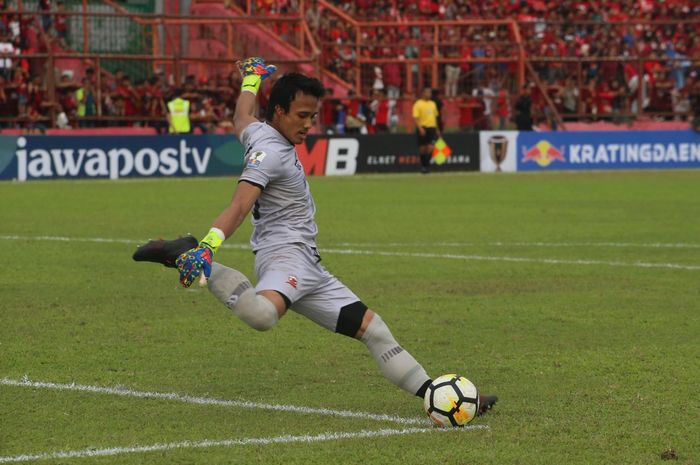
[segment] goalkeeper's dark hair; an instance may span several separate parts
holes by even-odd
[[[315,97],[319,99],[324,98],[325,90],[320,80],[305,75],[300,73],[292,72],[283,75],[276,81],[272,88],[265,116],[268,121],[272,120],[277,106],[281,107],[286,113],[289,112],[291,104],[298,92]]]

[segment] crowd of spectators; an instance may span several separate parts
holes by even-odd
[[[124,69],[111,67],[99,69],[89,62],[78,69],[54,69],[50,75],[46,59],[2,57],[0,61],[0,128],[21,129],[29,133],[42,133],[51,126],[61,129],[118,126],[152,127],[159,133],[168,133],[167,104],[177,94],[190,102],[190,119],[194,133],[233,132],[232,118],[241,83],[239,74],[236,70],[211,76],[203,76],[199,73],[182,76],[181,82],[176,83],[172,69],[154,74],[146,78],[132,78]],[[42,52],[49,46],[67,49],[67,22],[62,14],[64,7],[62,0],[40,0],[37,4],[35,14],[24,14],[7,0],[0,0],[0,53],[15,54]],[[266,105],[270,87],[266,86],[259,94],[261,113]]]
[[[439,84],[445,98],[458,100],[464,125],[472,121],[475,127],[502,127],[504,119],[512,118],[514,104],[523,91],[528,92],[535,119],[553,122],[548,99],[564,118],[604,118],[621,120],[640,109],[664,115],[689,113],[692,93],[697,91],[700,66],[700,24],[684,21],[700,17],[700,3],[687,0],[480,0],[431,1],[427,0],[337,0],[330,3],[360,21],[391,21],[392,25],[360,28],[362,57],[386,62],[380,69],[375,64],[363,67],[359,85],[366,95],[377,89],[393,89],[393,95],[416,95],[422,85],[430,81],[431,66],[409,61],[424,58],[449,59],[439,67]],[[327,68],[355,85],[356,29],[328,10],[314,14]],[[513,29],[507,25],[440,26],[436,57],[433,26],[403,26],[407,20],[446,20],[507,19],[517,20],[526,55],[531,58],[539,83],[517,90],[516,75],[518,50]],[[512,58],[511,62],[491,64],[468,61],[482,58]],[[306,18],[317,5],[312,1]],[[413,87],[408,89],[409,73]]]
[[[187,74],[178,86],[163,72],[155,74],[146,79],[133,79],[121,69],[110,71],[87,65],[78,75],[72,70],[54,70],[53,95],[48,95],[49,77],[45,60],[26,58],[17,59],[7,56],[0,59],[0,128],[19,128],[31,133],[41,133],[50,127],[62,128],[116,126],[149,126],[160,132],[167,132],[166,105],[178,88],[191,103],[190,118],[196,133],[232,131],[232,116],[240,86],[240,78],[237,72],[203,79]],[[65,45],[65,23],[60,15],[22,15],[5,0],[0,0],[0,53],[13,54],[42,52],[40,35],[45,33],[47,41],[56,41],[60,47]],[[40,13],[61,13],[63,6],[61,1],[42,0],[36,5]],[[261,102],[264,103],[265,94],[261,93]]]
[[[56,85],[56,102],[51,104],[43,100],[44,104],[40,111],[40,122],[27,120],[19,122],[27,129],[44,130],[50,125],[49,117],[53,116],[55,126],[62,129],[79,127],[88,128],[114,126],[151,127],[158,133],[168,133],[167,115],[167,102],[178,94],[190,102],[190,118],[194,133],[233,132],[232,117],[240,87],[240,79],[236,73],[205,80],[197,79],[195,75],[184,76],[181,86],[175,86],[162,71],[146,79],[133,80],[121,69],[116,69],[113,73],[103,70],[98,81],[95,69],[88,67],[83,77],[77,81],[68,73],[62,73]],[[7,97],[6,108],[22,116],[23,108],[17,98],[21,95],[10,88],[5,90]],[[36,76],[30,85],[35,89],[41,89],[41,78]],[[29,95],[37,95],[36,100],[45,99],[45,92],[41,90],[34,94],[30,90]],[[266,97],[264,91],[261,95],[261,105]],[[4,87],[0,84],[0,100]]]
[[[552,107],[565,119],[601,119],[624,120],[641,109],[668,118],[690,112],[693,93],[697,91],[700,74],[700,25],[686,20],[700,17],[700,2],[687,0],[329,0],[335,7],[358,21],[386,21],[387,25],[356,28],[331,10],[322,8],[316,0],[307,0],[305,19],[321,44],[323,65],[367,96],[369,102],[375,92],[381,91],[390,99],[416,96],[432,79],[432,65],[420,63],[421,59],[451,60],[439,65],[439,85],[445,99],[458,101],[463,125],[467,127],[502,127],[504,121],[515,117],[515,104],[524,93],[528,94],[535,120],[554,125]],[[516,80],[518,49],[514,32],[509,25],[441,25],[436,56],[434,42],[434,25],[407,26],[406,21],[497,20],[512,19],[517,22],[525,53],[531,60],[540,82],[518,90]],[[298,12],[298,2],[287,0],[254,1],[256,14],[280,15]],[[364,59],[378,60],[361,67],[359,83],[356,72],[358,54]],[[469,61],[490,58],[512,59],[498,64]],[[244,8],[248,2],[239,0],[239,6]],[[358,32],[362,46],[356,46]]]
[[[386,25],[356,28],[316,0],[306,0],[304,17],[322,49],[322,65],[359,90],[361,95],[330,96],[324,104],[324,127],[339,132],[397,130],[403,102],[410,100],[434,80],[433,59],[440,61],[437,70],[439,93],[448,106],[459,111],[459,127],[467,129],[503,128],[515,124],[519,116],[528,110],[534,123],[556,125],[553,109],[565,119],[607,119],[622,121],[643,110],[668,119],[691,112],[694,95],[700,92],[700,25],[686,20],[700,17],[700,2],[689,0],[442,0],[334,0],[329,3],[359,21],[387,21]],[[78,125],[115,124],[145,124],[162,131],[166,104],[176,87],[164,73],[133,81],[120,70],[102,70],[99,81],[90,67],[76,76],[58,71],[54,100],[46,94],[46,71],[27,60],[0,58],[0,115],[17,115],[26,128],[54,125]],[[65,46],[67,28],[61,0],[39,0],[37,8],[41,15],[24,19],[4,0],[0,0],[0,53],[33,52],[31,37],[43,32]],[[230,117],[238,90],[236,73],[208,78],[188,76],[178,86],[192,103],[192,117],[201,132],[230,128]],[[434,45],[436,20],[504,19],[516,19],[523,41],[522,45],[537,74],[527,75],[528,85],[518,89],[517,62],[519,50],[513,28],[506,24],[441,25],[438,29],[438,46]],[[298,14],[298,0],[255,0],[251,14],[268,16]],[[291,32],[292,23],[279,22],[272,27],[282,36]],[[228,0],[224,3],[246,9],[250,4],[245,0]],[[404,24],[410,20],[423,20],[432,24],[418,26]],[[356,71],[358,55],[371,61]],[[473,61],[492,58],[505,59],[498,63]],[[359,30],[362,47],[355,46]]]
[[[5,54],[0,59],[0,127],[11,123],[3,122],[3,118],[8,118],[20,116],[25,120],[25,125],[29,128],[41,124],[42,116],[53,104],[47,99],[45,89],[40,78],[42,71],[41,64],[35,60],[15,56],[22,54],[29,54],[43,51],[37,48],[38,42],[37,38],[39,26],[35,18],[20,15],[16,9],[5,0],[0,0],[0,54]]]

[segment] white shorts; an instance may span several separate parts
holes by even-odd
[[[358,314],[358,306],[366,308],[352,291],[320,264],[320,257],[315,249],[303,244],[292,244],[271,250],[263,249],[257,252],[255,262],[255,272],[258,279],[255,291],[272,290],[279,292],[289,300],[291,309],[329,330],[342,333],[346,333],[338,324],[341,309],[346,314]]]

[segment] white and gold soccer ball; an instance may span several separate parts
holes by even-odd
[[[454,374],[447,374],[434,379],[427,389],[424,399],[424,407],[426,412],[435,425],[442,427],[463,427],[473,420],[477,415],[479,407],[479,397],[477,388],[473,383],[464,377]]]

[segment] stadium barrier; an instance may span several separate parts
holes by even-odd
[[[414,134],[385,134],[375,135],[314,136],[308,138],[305,145],[296,148],[307,174],[318,175],[351,175],[359,173],[386,173],[417,172],[421,169],[416,138]],[[445,139],[452,152],[442,165],[435,164],[432,171],[479,171],[479,139],[477,133],[454,133],[445,135]]]
[[[636,169],[700,168],[700,133],[692,130],[682,131],[597,131],[593,132],[581,131],[559,132],[501,131],[484,131],[480,133],[480,168],[482,172],[505,171],[593,170]]]
[[[114,179],[139,177],[238,176],[243,168],[244,149],[234,136],[227,135],[187,135],[177,136],[0,136],[0,180],[26,180],[83,178]],[[440,163],[433,159],[433,172],[456,171],[534,171],[557,170],[700,168],[700,132],[681,131],[522,132],[514,131],[485,131],[478,133],[453,133],[444,136],[451,153]],[[408,134],[310,136],[305,143],[297,147],[297,153],[307,175],[351,175],[365,173],[385,173],[418,172],[420,165],[415,136]]]
[[[0,179],[22,181],[40,179],[80,178],[117,179],[128,177],[206,176],[235,175],[242,173],[243,148],[234,137],[219,135],[202,136],[85,136],[81,137],[65,136],[22,136],[16,137],[0,136]]]

